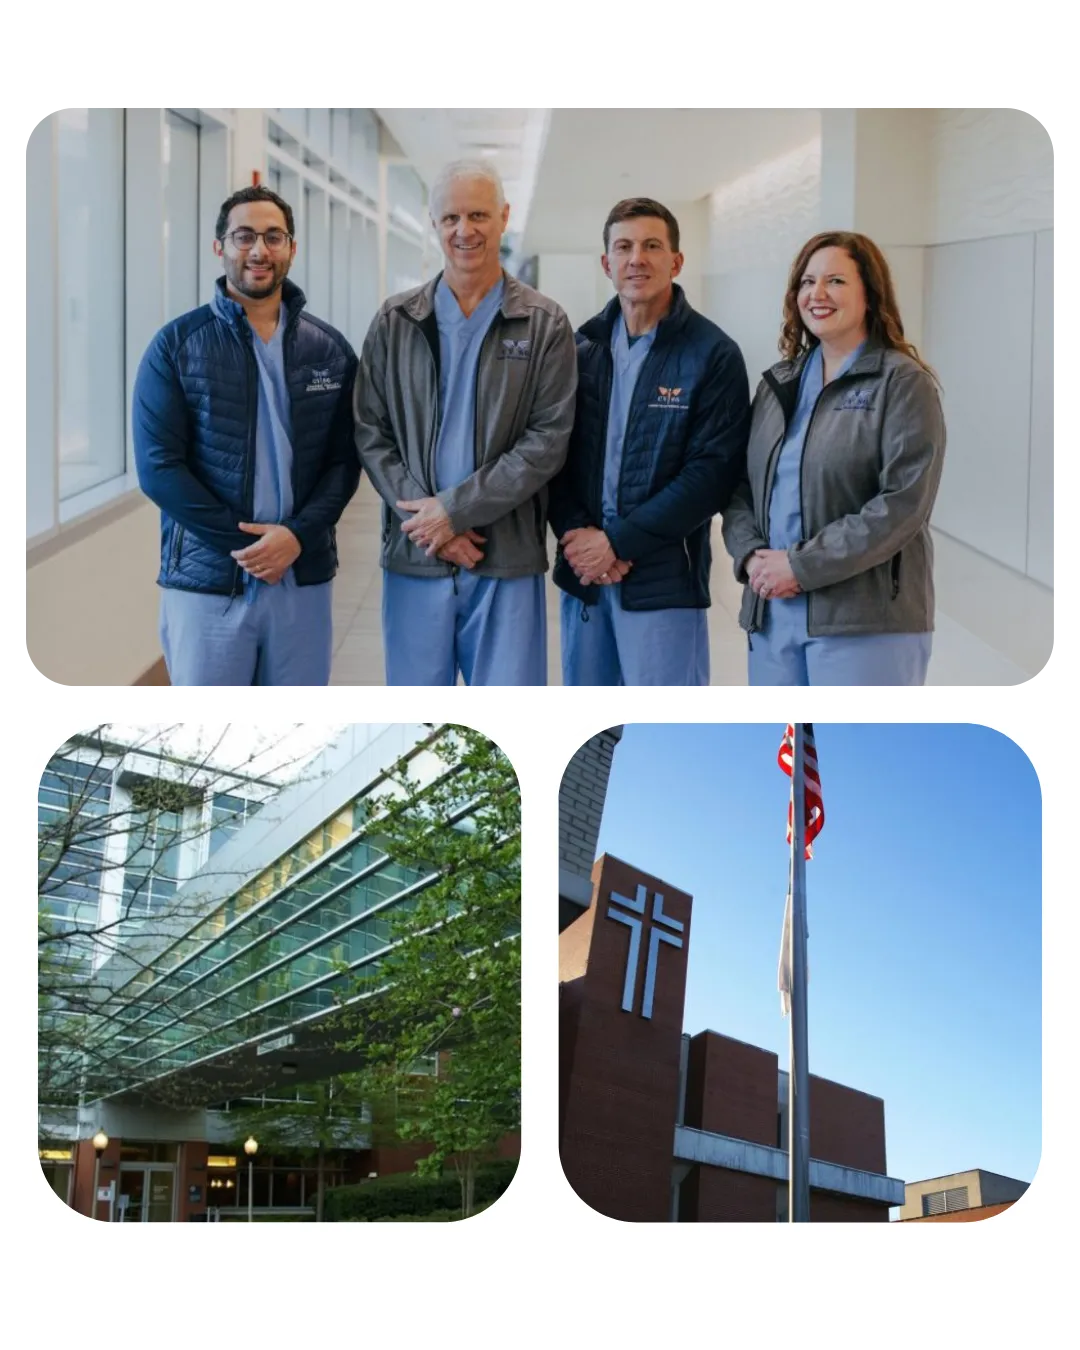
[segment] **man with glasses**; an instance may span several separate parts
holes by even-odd
[[[335,527],[360,478],[352,438],[351,394],[357,359],[343,335],[304,311],[305,295],[287,277],[296,249],[293,211],[281,197],[263,186],[234,192],[220,207],[213,246],[224,267],[211,302],[167,324],[149,345],[135,379],[133,418],[136,465],[142,490],[161,508],[161,640],[171,682],[178,685],[327,685],[332,651],[331,582],[337,567]]]

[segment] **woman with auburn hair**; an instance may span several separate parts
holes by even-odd
[[[783,360],[765,372],[754,399],[746,475],[723,517],[723,536],[744,592],[739,624],[748,632],[750,685],[917,685],[925,683],[934,618],[933,555],[928,523],[941,473],[946,435],[935,376],[904,336],[889,268],[879,248],[863,234],[833,231],[817,234],[801,248],[789,275],[780,345]]]

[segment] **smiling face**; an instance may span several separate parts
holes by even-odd
[[[858,266],[852,257],[841,247],[829,246],[817,250],[808,260],[799,282],[798,307],[801,320],[810,334],[828,348],[842,352],[853,350],[867,337],[867,296]]]
[[[278,291],[289,271],[296,249],[295,241],[290,238],[280,249],[269,249],[263,236],[265,231],[275,229],[285,232],[288,228],[284,214],[278,206],[268,200],[239,203],[230,211],[223,240],[214,240],[214,251],[222,260],[229,291],[238,299],[263,300]],[[236,247],[231,237],[233,232],[244,227],[260,233],[252,248],[245,251]]]
[[[508,222],[509,207],[506,203],[500,207],[495,183],[487,179],[475,177],[452,178],[443,190],[433,219],[446,261],[447,279],[474,280],[497,276],[501,268],[500,243]]]
[[[680,274],[684,255],[672,250],[667,223],[661,219],[647,216],[638,216],[611,224],[606,253],[602,256],[602,266],[623,301],[647,306],[670,298],[673,280]]]

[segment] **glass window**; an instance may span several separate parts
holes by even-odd
[[[396,234],[389,234],[387,240],[387,287],[389,295],[410,289],[421,284],[423,277],[423,264],[422,249],[417,245],[408,244]]]
[[[161,913],[171,900],[178,886],[180,851],[183,821],[182,813],[165,811],[132,811],[130,819],[129,851],[124,870],[123,909],[125,923]]]
[[[68,109],[57,113],[58,294],[59,495],[62,502],[125,472],[124,336],[124,112],[119,109]]]
[[[165,254],[165,313],[170,319],[198,306],[199,225],[199,127],[171,111],[166,111],[163,133],[164,236]]]
[[[262,803],[231,794],[219,793],[213,797],[209,851],[211,855],[243,827],[246,821],[255,815],[261,807]]]
[[[123,1140],[120,1149],[120,1158],[122,1162],[176,1162],[178,1154],[178,1144],[132,1141]]]
[[[42,1170],[47,1182],[57,1195],[66,1205],[69,1201],[73,1172],[72,1164],[41,1162]]]

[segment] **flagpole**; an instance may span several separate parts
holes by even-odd
[[[810,1162],[807,1005],[807,968],[805,864],[806,829],[804,725],[795,722],[792,773],[792,832],[790,875],[792,903],[790,933],[791,996],[789,1102],[789,1222],[810,1222],[809,1166]]]

